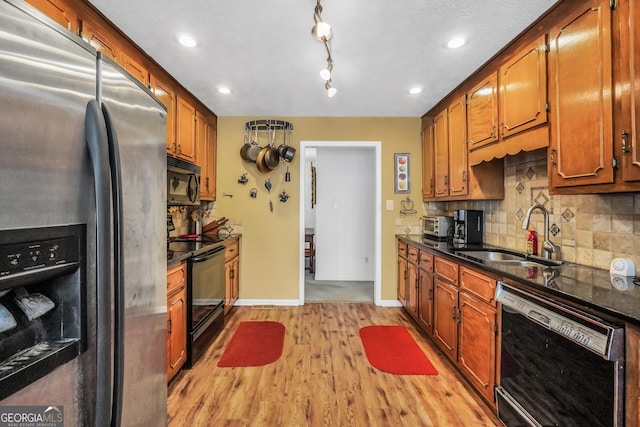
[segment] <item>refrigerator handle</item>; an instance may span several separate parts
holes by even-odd
[[[113,211],[114,272],[114,342],[113,389],[111,426],[120,426],[123,408],[124,364],[125,339],[124,334],[125,327],[124,298],[124,262],[123,229],[124,224],[123,211],[121,168],[118,139],[116,130],[106,105],[102,103],[102,109],[107,130],[111,176]]]
[[[110,188],[109,155],[107,145],[107,132],[103,115],[97,100],[90,100],[86,107],[85,128],[85,139],[93,169],[96,205],[96,321],[97,325],[96,348],[96,409],[94,426],[107,426],[111,417],[111,384],[112,380],[111,371],[111,304],[111,238],[110,234],[111,220],[111,195]]]

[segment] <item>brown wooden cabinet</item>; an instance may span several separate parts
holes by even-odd
[[[424,331],[433,336],[433,302],[434,282],[433,271],[434,255],[426,251],[420,250],[419,259],[418,282],[418,322]]]
[[[186,345],[187,333],[186,316],[187,312],[186,295],[186,261],[167,270],[167,344],[166,348],[167,372],[167,381],[170,381],[181,368],[186,360]]]
[[[225,313],[227,313],[232,307],[239,297],[239,258],[240,244],[238,239],[226,246],[225,259]]]
[[[542,35],[520,49],[501,64],[497,72],[491,72],[488,77],[480,81],[468,94],[468,120],[469,164],[474,165],[497,158],[501,158],[508,154],[513,155],[521,151],[530,151],[548,146],[549,142],[549,132],[547,127],[539,128],[547,123],[547,48],[546,35]]]
[[[549,89],[551,102],[551,143],[549,153],[549,185],[551,193],[563,187],[613,183],[614,177],[612,128],[613,110],[612,59],[612,16],[609,0],[592,0],[579,3],[563,21],[550,30],[549,75]]]
[[[458,198],[462,198],[468,194],[468,155],[467,142],[466,119],[466,96],[463,96],[448,106],[448,148],[449,152],[448,156],[449,160],[448,170],[449,180],[449,196]]]
[[[201,170],[201,191],[200,196],[201,200],[215,201],[216,197],[216,151],[217,147],[216,126],[203,115],[199,112],[196,112],[196,142],[197,146],[196,153],[196,164],[200,166]]]
[[[458,315],[457,311],[458,303],[458,290],[456,286],[436,276],[434,286],[434,329],[433,336],[436,343],[441,349],[451,360],[455,362],[457,353],[458,343]]]
[[[419,277],[418,270],[419,252],[418,248],[412,245],[408,245],[407,262],[407,270],[406,293],[406,303],[405,308],[414,319],[418,320]]]
[[[625,329],[625,340],[626,342],[625,355],[626,372],[625,377],[625,426],[640,426],[640,328],[634,325],[627,325]]]
[[[498,83],[497,72],[494,71],[469,91],[467,95],[467,112],[468,148],[470,153],[469,160],[470,164],[476,164],[483,160],[490,160],[484,157],[475,161],[474,155],[481,152],[480,149],[498,141]]]
[[[50,18],[74,34],[78,32],[78,17],[76,11],[66,3],[60,0],[24,0],[30,4]]]
[[[90,20],[81,19],[81,34],[82,38],[96,49],[114,61],[118,62],[120,58],[120,48],[117,37],[112,34],[106,29]]]
[[[448,116],[446,108],[434,117],[433,124],[433,152],[427,155],[433,156],[434,190],[433,194],[435,198],[449,197],[449,156],[448,133]]]
[[[466,376],[489,402],[493,402],[496,377],[495,363],[496,357],[496,339],[497,335],[496,320],[496,303],[493,299],[497,280],[470,268],[460,267],[460,289],[458,305],[459,321],[458,365]]]
[[[176,126],[175,122],[177,106],[176,92],[171,85],[154,75],[150,75],[150,81],[151,89],[155,96],[164,104],[167,109],[166,122],[166,145],[167,153],[172,154],[177,144],[176,141]]]
[[[434,125],[432,120],[423,120],[422,143],[422,192],[423,200],[435,197],[434,166]]]
[[[398,274],[397,287],[397,297],[401,304],[406,307],[407,281],[407,259],[408,245],[403,242],[398,242],[398,259],[397,263],[398,267],[397,274]]]
[[[196,142],[196,110],[194,106],[184,98],[179,96],[177,100],[176,131],[176,146],[174,152],[175,156],[190,162],[195,162]]]
[[[150,87],[150,75],[149,70],[144,67],[140,62],[131,56],[127,52],[123,50],[120,54],[120,58],[119,62],[125,70],[126,70],[146,87]]]

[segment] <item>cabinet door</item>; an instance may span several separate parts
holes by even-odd
[[[449,164],[448,141],[448,128],[447,111],[444,110],[434,118],[433,128],[434,127],[434,176],[434,193],[435,197],[445,197],[449,195],[449,183],[448,170]]]
[[[422,178],[422,190],[423,200],[434,197],[434,150],[434,126],[432,122],[423,129],[422,156],[423,175]]]
[[[406,304],[407,311],[415,318],[417,319],[418,315],[418,289],[419,285],[418,276],[418,266],[410,261],[407,265],[407,276],[406,295],[407,299]]]
[[[201,175],[206,163],[206,118],[201,112],[196,110],[195,115],[195,142],[196,146],[195,155],[195,159],[194,161],[196,165],[200,166],[201,170]],[[202,183],[201,185],[201,197],[202,195]]]
[[[622,179],[627,182],[640,181],[640,139],[637,134],[640,130],[640,0],[629,0],[620,4],[621,21],[623,22],[620,33],[622,51],[620,56],[623,58],[622,83],[620,87],[628,87],[629,96],[621,96],[622,107],[620,124],[616,129],[614,138],[620,138],[622,167]]]
[[[397,294],[398,299],[402,304],[404,306],[406,306],[406,300],[407,278],[407,260],[403,258],[399,257],[398,260],[398,274],[397,287],[398,285]]]
[[[494,400],[495,369],[496,323],[496,309],[468,295],[464,292],[459,293],[459,309],[460,323],[459,332],[458,365],[466,376],[490,402]]]
[[[237,256],[225,263],[225,314],[229,311],[237,300],[239,295],[239,279],[238,275],[239,269],[239,258]]]
[[[176,128],[175,124],[176,112],[176,96],[175,92],[171,86],[153,75],[150,77],[151,85],[151,89],[155,96],[164,104],[167,109],[166,126],[166,141],[167,153],[171,154],[175,154],[175,150],[177,146],[176,139]]]
[[[201,177],[202,181],[201,190],[201,198],[205,200],[216,200],[216,173],[217,151],[217,131],[215,126],[208,122],[206,123],[206,142],[205,146],[206,152],[205,156],[206,160],[204,167],[201,171]]]
[[[30,4],[50,18],[70,31],[76,33],[78,25],[78,18],[76,13],[70,6],[59,0],[24,0]]]
[[[126,70],[146,87],[149,87],[150,78],[150,74],[148,70],[141,64],[133,58],[123,51],[121,54],[120,63],[125,70]]]
[[[468,149],[471,151],[478,148],[498,141],[498,90],[497,73],[494,72],[468,92],[467,99],[467,111]]]
[[[233,273],[232,296],[232,302],[235,303],[239,298],[239,257],[236,257],[233,261]]]
[[[424,331],[431,335],[433,334],[433,294],[434,280],[432,274],[420,268],[418,277],[419,287],[418,318],[418,322]]]
[[[169,347],[167,350],[167,375],[169,380],[174,376],[184,363],[186,358],[186,312],[187,308],[186,301],[186,289],[183,287],[168,298],[167,309],[167,317],[168,321],[167,328]]]
[[[453,286],[448,284],[440,279],[436,278],[434,286],[434,339],[439,346],[448,357],[455,362],[457,353],[458,326],[457,321],[457,312],[458,290]]]
[[[115,37],[109,34],[104,30],[95,25],[91,21],[82,20],[81,25],[81,34],[82,38],[96,49],[101,52],[106,56],[117,62],[120,57],[120,48],[117,46]]]
[[[543,35],[506,62],[500,68],[500,89],[499,93],[500,105],[500,129],[501,137],[505,138],[547,122],[547,58],[546,35]]]
[[[468,194],[468,185],[467,181],[468,169],[468,156],[466,126],[466,119],[465,96],[463,96],[448,107],[448,127],[449,149],[449,196],[458,196]]]
[[[177,156],[189,162],[195,162],[195,157],[196,145],[195,141],[196,137],[196,109],[188,102],[184,98],[178,97],[177,106],[177,118],[176,122],[177,130],[176,129],[177,137]]]
[[[549,75],[551,142],[549,153],[549,185],[553,187],[613,183],[612,110],[612,47],[610,2],[606,0],[592,0],[579,3],[564,23],[550,30]]]

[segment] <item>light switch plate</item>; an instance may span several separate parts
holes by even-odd
[[[387,200],[386,203],[386,210],[389,211],[393,211],[394,209],[394,201],[392,200]]]

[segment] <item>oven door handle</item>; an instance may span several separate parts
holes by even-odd
[[[193,263],[198,263],[206,261],[210,259],[224,251],[226,249],[223,247],[219,247],[212,251],[206,253],[202,255],[190,258]]]

